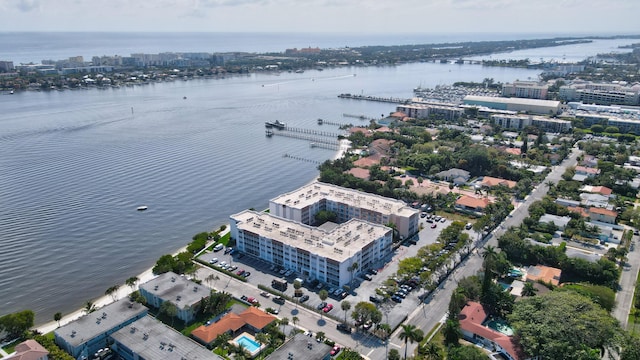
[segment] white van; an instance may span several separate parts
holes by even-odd
[[[224,249],[224,245],[222,244],[218,244],[212,249],[216,252],[220,251]]]

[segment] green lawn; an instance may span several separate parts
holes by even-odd
[[[9,354],[13,353],[15,351],[15,347],[21,342],[21,340],[17,340],[3,347],[2,349]]]

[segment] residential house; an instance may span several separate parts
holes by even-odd
[[[604,186],[597,186],[585,185],[580,188],[580,191],[585,191],[583,192],[598,194],[612,198],[612,189],[609,188]]]
[[[588,211],[590,220],[599,222],[611,224],[615,224],[618,214],[616,211],[603,208],[596,207],[592,207],[588,209]]]
[[[146,316],[111,334],[111,349],[118,354],[120,359],[131,360],[151,359],[156,360],[179,360],[183,359],[196,360],[222,360],[223,358],[215,354],[201,345],[154,318],[150,316]]]
[[[49,351],[36,341],[31,339],[29,339],[15,346],[15,353],[7,358],[5,360],[48,360]]]
[[[523,352],[512,337],[487,326],[488,323],[492,320],[488,315],[482,304],[475,302],[468,302],[458,316],[461,331],[464,339],[480,346],[492,352],[492,359],[503,357],[510,360],[517,360],[524,359]],[[497,358],[494,353],[500,354]]]
[[[561,276],[562,270],[555,268],[542,265],[537,265],[533,266],[530,266],[527,270],[526,280],[532,282],[541,281],[558,287]]]
[[[583,175],[589,178],[593,178],[598,175],[600,174],[600,170],[596,168],[587,167],[583,166],[576,166],[575,169],[575,174],[578,175]]]
[[[304,334],[298,332],[297,334],[272,353],[265,358],[265,360],[289,360],[293,359],[316,360],[327,360],[331,359],[331,347],[323,342],[314,341]]]
[[[451,182],[455,184],[465,184],[470,178],[470,173],[465,170],[454,168],[448,170],[439,172],[435,176],[440,179],[446,181]]]
[[[127,299],[123,299],[106,306],[94,312],[88,314],[76,320],[54,330],[55,343],[62,349],[70,354],[77,359],[83,356],[87,358],[100,349],[107,347],[110,335],[137,320],[147,315],[148,309],[139,303],[131,302]]]
[[[613,208],[613,205],[609,204],[609,197],[604,195],[587,193],[581,193],[580,196],[581,201],[581,205],[585,207],[599,207],[611,209]]]
[[[485,176],[480,184],[484,187],[490,188],[498,186],[504,186],[509,188],[510,189],[514,188],[517,184],[515,181],[508,180],[497,178],[486,176]]]
[[[467,212],[471,212],[480,214],[484,212],[484,209],[488,206],[490,202],[488,198],[484,197],[480,198],[473,197],[468,195],[463,195],[455,201],[455,208],[460,211]]]
[[[193,322],[200,307],[202,299],[208,297],[211,291],[209,287],[194,282],[173,272],[167,272],[144,284],[140,285],[139,289],[140,293],[146,300],[148,305],[158,308],[166,301],[172,302],[178,308],[177,318],[187,323]]]
[[[580,201],[578,201],[567,199],[561,198],[557,198],[555,201],[556,204],[568,207],[576,207],[580,206]]]
[[[365,180],[369,180],[370,175],[370,171],[367,169],[356,167],[353,168],[347,171],[350,174],[358,178]]]
[[[549,214],[545,214],[540,218],[539,223],[552,223],[560,230],[564,230],[571,219],[571,217],[567,216],[560,216]]]
[[[584,167],[592,168],[596,168],[598,163],[598,159],[595,156],[591,155],[585,155],[583,159],[580,164]]]
[[[249,306],[246,310],[239,314],[231,312],[219,319],[218,321],[208,325],[203,325],[192,331],[191,336],[197,341],[206,346],[210,346],[221,333],[228,333],[234,336],[248,330],[253,333],[260,332],[268,325],[278,319],[274,316],[266,313],[253,306]]]

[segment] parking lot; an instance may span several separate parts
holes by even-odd
[[[345,315],[341,308],[340,303],[345,300],[351,302],[351,308],[347,313],[347,321],[353,323],[350,316],[356,303],[363,301],[370,302],[370,296],[376,296],[376,289],[382,285],[384,281],[394,276],[397,270],[399,259],[416,256],[418,249],[426,245],[435,243],[438,236],[443,229],[451,223],[446,219],[444,223],[438,220],[436,228],[431,228],[431,224],[425,216],[419,220],[423,228],[414,239],[415,245],[408,241],[398,247],[386,261],[380,262],[376,268],[377,274],[371,274],[371,280],[365,280],[366,269],[355,275],[353,281],[350,285],[351,291],[343,298],[339,296],[331,295],[325,302],[334,306],[328,313],[343,320]],[[301,276],[294,272],[286,273],[273,265],[263,260],[238,253],[229,253],[227,249],[214,252],[206,253],[200,256],[200,260],[207,263],[216,270],[221,263],[231,268],[234,273],[251,273],[246,278],[247,282],[257,287],[261,284],[269,287],[274,279],[287,282],[288,286],[284,293],[294,300],[294,290],[293,281]],[[406,297],[399,303],[389,300],[383,303],[375,303],[383,314],[382,322],[387,323],[394,327],[398,324],[421,303],[418,297],[423,290],[416,289],[407,293]],[[320,289],[331,290],[327,285],[321,287],[313,286],[309,280],[304,279],[301,296],[307,295],[309,299],[303,302],[309,307],[320,313],[322,309],[318,307],[322,301],[318,295]],[[264,307],[273,307],[268,301]],[[209,263],[215,258],[215,264]],[[232,294],[238,297],[244,294]]]

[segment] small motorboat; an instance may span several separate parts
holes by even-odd
[[[144,211],[148,209],[148,206],[145,205],[137,207],[137,211]]]

